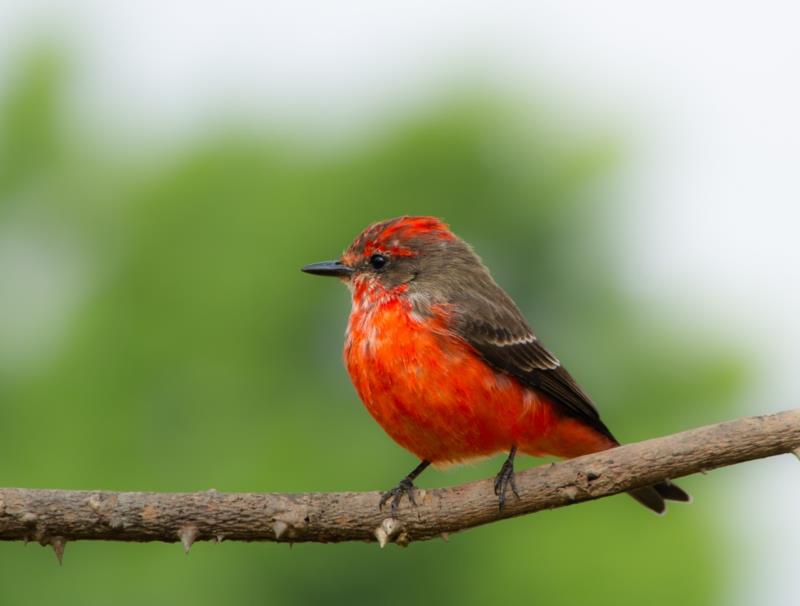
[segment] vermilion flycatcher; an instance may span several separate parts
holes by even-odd
[[[516,495],[513,464],[517,451],[536,456],[575,457],[620,445],[600,418],[595,406],[554,355],[540,343],[513,300],[499,287],[472,248],[437,218],[405,216],[369,225],[354,241],[339,260],[303,266],[303,272],[341,278],[351,290],[352,302],[344,352],[347,369],[358,393],[371,415],[395,441],[421,459],[421,463],[381,499],[381,507],[390,499],[393,516],[404,494],[414,503],[414,480],[425,468],[462,462],[505,452],[509,453],[494,481],[501,511],[509,488]],[[665,510],[665,500],[688,501],[690,496],[668,481],[629,491],[642,504],[659,514]]]

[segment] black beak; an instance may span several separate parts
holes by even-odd
[[[353,273],[353,269],[339,261],[327,261],[325,262],[315,263],[307,265],[301,268],[303,272],[315,275],[339,277],[345,277],[349,276]]]

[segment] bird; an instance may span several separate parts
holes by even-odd
[[[417,457],[420,463],[380,499],[381,510],[389,501],[393,518],[404,496],[416,506],[414,481],[430,465],[441,468],[502,454],[507,455],[493,483],[501,513],[509,492],[519,498],[513,470],[516,454],[570,458],[614,448],[620,444],[602,420],[595,405],[554,354],[542,344],[511,297],[499,286],[472,247],[454,233],[442,219],[430,216],[403,216],[369,224],[337,260],[309,264],[300,269],[308,274],[335,277],[346,283],[351,295],[351,308],[345,336],[344,361],[353,384],[368,412],[394,441]],[[665,512],[665,500],[689,502],[689,494],[668,480],[628,491],[631,497],[658,514]]]

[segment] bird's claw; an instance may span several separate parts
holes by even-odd
[[[512,460],[506,460],[497,475],[494,482],[494,491],[498,498],[499,511],[502,512],[505,504],[506,493],[509,487],[516,498],[520,498],[516,485]]]
[[[386,503],[391,499],[391,517],[396,517],[397,510],[404,494],[412,505],[416,506],[415,495],[414,496],[415,488],[413,482],[410,478],[406,477],[398,483],[398,485],[382,494],[379,504],[381,511]]]

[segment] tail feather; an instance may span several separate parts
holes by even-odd
[[[664,499],[681,502],[691,502],[691,496],[682,489],[668,480],[653,486],[653,487]]]
[[[684,491],[676,485],[667,480],[663,482],[650,486],[640,488],[629,491],[628,494],[646,507],[658,514],[663,514],[666,509],[665,500],[669,500],[681,502],[690,502],[691,498],[689,494]]]

